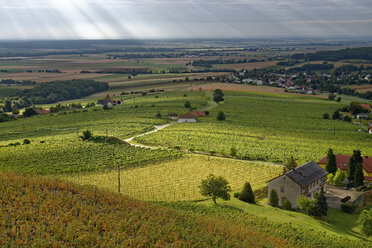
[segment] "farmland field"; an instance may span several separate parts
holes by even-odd
[[[217,176],[224,176],[230,183],[233,190],[240,189],[247,180],[253,185],[265,182],[278,175],[282,170],[281,166],[271,165],[268,164],[211,157],[209,161],[207,156],[199,155],[187,155],[186,157],[166,162],[157,163],[152,165],[141,168],[125,169],[121,170],[121,192],[137,199],[156,201],[165,201],[192,200],[203,199],[199,192],[199,186],[202,179],[206,178],[210,174],[214,174]],[[93,185],[105,188],[111,191],[118,191],[118,178],[118,171],[110,171],[108,172],[93,173],[62,176],[62,178],[79,184]]]
[[[293,156],[300,165],[311,160],[317,161],[325,156],[328,149],[332,148],[336,154],[351,154],[353,150],[360,149],[364,155],[372,156],[371,136],[362,132],[358,132],[358,127],[348,122],[328,120],[322,118],[323,113],[332,114],[335,109],[342,106],[342,103],[336,103],[325,100],[303,96],[237,92],[226,92],[226,102],[212,110],[210,116],[202,119],[199,123],[187,124],[177,124],[153,134],[137,138],[138,143],[151,144],[156,144],[168,147],[178,146],[182,149],[190,149],[206,152],[209,143],[210,150],[223,155],[228,155],[229,148],[233,145],[237,148],[238,156],[246,159],[279,162],[283,162],[284,155]],[[219,111],[223,111],[227,116],[225,121],[217,121],[216,116]]]

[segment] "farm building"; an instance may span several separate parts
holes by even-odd
[[[177,120],[177,114],[175,113],[169,113],[168,115],[168,119],[169,118],[173,120]]]
[[[197,118],[193,115],[189,114],[187,115],[182,115],[178,116],[178,122],[181,123],[193,123],[197,122]]]
[[[371,134],[372,134],[372,127],[369,127],[368,129],[368,133]]]
[[[48,114],[52,111],[49,110],[41,109],[34,109],[36,113],[40,115],[44,114]]]
[[[368,104],[360,104],[360,106],[366,110],[370,111],[370,105]]]
[[[315,162],[311,161],[284,174],[269,181],[268,186],[268,195],[273,189],[277,192],[279,201],[278,202],[281,207],[285,199],[288,199],[291,203],[294,209],[298,208],[297,201],[298,198],[303,195],[310,198],[314,198],[314,193],[319,193],[322,187],[326,192],[326,185],[328,172],[322,168],[318,166]]]
[[[98,100],[97,102],[97,106],[100,107],[104,107],[102,106],[107,105],[109,107],[111,107],[117,105],[121,105],[122,103],[122,101],[120,100]]]
[[[363,157],[363,162],[362,164],[363,168],[364,180],[369,183],[372,183],[372,157],[364,156]],[[351,157],[350,155],[341,155],[339,154],[334,156],[336,156],[336,163],[338,168],[346,173],[348,168],[349,161]],[[326,164],[327,160],[327,156],[326,156],[318,162],[319,166],[325,169]]]
[[[357,119],[368,119],[368,114],[364,113],[358,113],[356,116]]]
[[[191,111],[190,114],[198,117],[204,117],[206,115],[204,111]]]

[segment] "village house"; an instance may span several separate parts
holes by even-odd
[[[298,208],[297,199],[301,196],[305,196],[310,198],[314,198],[314,194],[320,192],[322,187],[326,192],[326,188],[327,178],[328,172],[322,168],[318,166],[315,162],[311,161],[307,163],[284,174],[269,181],[268,186],[268,194],[270,195],[271,190],[275,190],[277,192],[279,201],[278,202],[281,207],[285,199],[287,199],[291,202],[292,208]]]
[[[368,183],[372,183],[372,157],[364,156],[363,157],[363,161],[362,165],[363,167],[364,181]],[[348,166],[351,156],[349,155],[345,155],[337,154],[335,155],[336,159],[336,164],[338,168],[339,169],[347,174]],[[318,163],[319,166],[325,169],[327,161],[327,156],[323,157]]]
[[[98,100],[97,102],[97,106],[100,107],[104,107],[102,106],[107,105],[109,107],[111,107],[117,105],[121,105],[122,103],[122,101],[120,100]]]
[[[204,111],[191,111],[190,114],[195,116],[198,117],[204,117],[206,115]]]
[[[370,112],[370,105],[368,104],[360,104],[361,107]]]
[[[189,114],[185,115],[179,115],[178,118],[178,122],[181,123],[193,123],[197,122],[197,118],[193,115]]]
[[[172,120],[177,120],[177,114],[175,113],[169,113],[168,115],[168,119],[169,118]]]
[[[50,110],[40,109],[34,109],[36,113],[40,115],[44,114],[48,114],[52,112]]]
[[[364,113],[358,113],[356,116],[357,119],[368,119],[368,114]]]

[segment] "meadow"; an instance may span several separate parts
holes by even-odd
[[[203,179],[212,174],[225,177],[230,183],[233,190],[240,189],[247,181],[254,185],[266,182],[274,177],[278,176],[282,171],[282,167],[268,164],[212,157],[208,160],[207,156],[199,155],[185,155],[185,157],[158,163],[141,168],[124,169],[120,171],[120,188],[121,192],[134,198],[149,201],[172,201],[195,200],[206,199],[200,195],[198,187]],[[111,191],[118,191],[118,171],[113,171],[93,173],[69,175],[61,176],[60,178],[76,183],[86,185],[93,185],[107,189]]]
[[[372,156],[371,136],[363,132],[358,132],[358,126],[348,122],[322,119],[323,112],[331,114],[337,109],[345,104],[316,98],[303,96],[240,92],[225,92],[225,102],[213,109],[208,117],[203,118],[197,123],[179,123],[153,134],[136,138],[137,142],[149,145],[155,144],[172,148],[177,147],[181,149],[208,152],[208,148],[215,153],[228,156],[230,147],[235,146],[237,150],[237,156],[243,159],[268,161],[282,163],[284,159],[284,153],[288,157],[293,156],[299,165],[312,160],[316,162],[326,155],[328,149],[332,148],[336,154],[352,154],[353,150],[360,149],[365,156]],[[226,121],[216,121],[218,111],[223,111],[226,115]]]

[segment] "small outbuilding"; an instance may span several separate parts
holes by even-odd
[[[181,123],[195,123],[197,122],[197,118],[193,115],[189,114],[187,115],[179,115],[178,118],[178,122]]]

